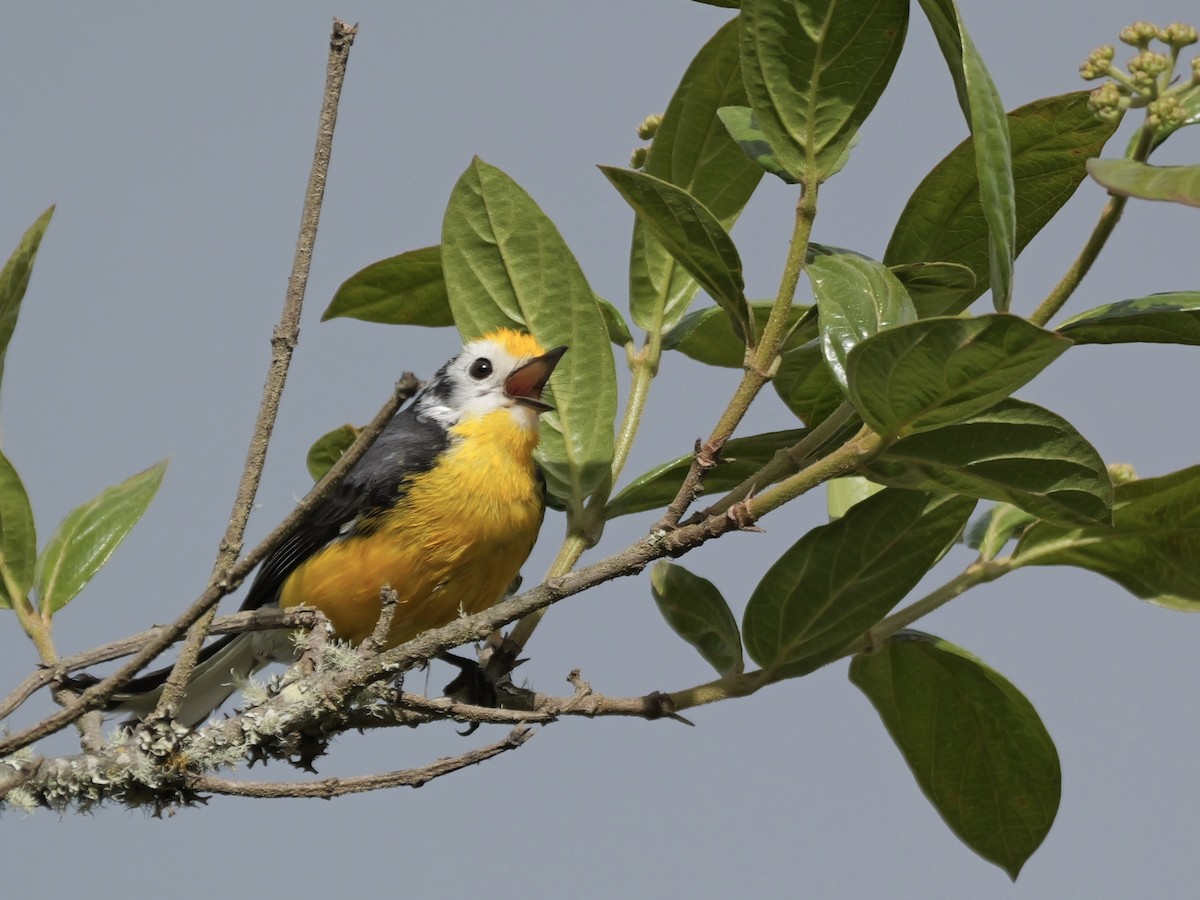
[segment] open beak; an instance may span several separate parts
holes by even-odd
[[[539,413],[550,411],[553,407],[542,401],[541,394],[556,365],[568,348],[563,345],[525,363],[513,371],[504,382],[505,394],[516,402]]]

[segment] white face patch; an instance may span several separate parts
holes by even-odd
[[[520,403],[505,392],[505,382],[512,373],[530,358],[515,356],[494,340],[480,339],[469,343],[458,356],[444,367],[429,387],[422,413],[447,427],[486,415],[500,409],[508,409],[518,427],[532,430],[538,428],[538,415],[536,411]]]

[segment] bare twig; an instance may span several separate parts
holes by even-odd
[[[245,530],[257,490],[292,355],[298,339],[301,310],[316,237],[331,152],[338,105],[350,50],[358,29],[335,18],[333,25],[324,94],[314,152],[291,273],[280,318],[271,338],[272,354],[258,414],[230,518],[213,567],[212,582],[218,582],[240,554]],[[216,612],[215,605],[204,612],[191,628],[153,714],[153,718],[169,718],[178,705]]]
[[[296,798],[301,797],[331,799],[338,796],[400,786],[419,787],[439,777],[482,762],[522,745],[534,735],[534,729],[520,724],[500,741],[454,757],[440,760],[427,766],[360,777],[323,779],[318,781],[282,783],[276,782],[249,782],[210,776],[195,776],[189,780],[188,787],[196,792],[263,798]]]

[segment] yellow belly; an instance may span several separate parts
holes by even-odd
[[[320,609],[330,619],[337,636],[357,643],[371,634],[380,614],[380,590],[385,584],[397,591],[399,603],[389,635],[388,647],[405,641],[425,630],[447,624],[461,614],[477,613],[500,600],[526,560],[536,538],[543,512],[541,491],[532,459],[537,433],[517,426],[506,409],[454,427],[451,432],[457,439],[433,469],[412,481],[397,506],[377,520],[373,533],[348,537],[329,545],[297,568],[286,581],[279,596],[281,607],[308,605]]]

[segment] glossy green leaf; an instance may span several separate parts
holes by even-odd
[[[954,317],[925,319],[883,331],[859,344],[848,355],[846,365],[850,399],[866,422],[881,435],[896,436],[931,430],[968,419],[1000,402],[1033,378],[1071,344],[1069,340],[1007,313],[968,319]]]
[[[27,289],[38,250],[55,208],[51,206],[25,231],[19,243],[0,271],[0,379],[2,379],[7,350],[17,323],[21,305]]]
[[[1153,294],[1146,297],[1115,302],[1086,311],[1060,324],[1056,330],[1069,337],[1077,344],[1105,344],[1133,342],[1171,343],[1200,346],[1200,291]]]
[[[37,560],[34,585],[43,615],[58,611],[73,599],[100,569],[142,516],[157,492],[168,463],[164,460],[118,484],[105,489],[93,499],[71,511],[62,521]]]
[[[1002,312],[1007,311],[1011,303],[1013,263],[1016,255],[1016,234],[1017,214],[1009,130],[1000,96],[980,55],[968,33],[953,0],[921,0],[921,5],[929,20],[951,73],[962,110],[971,131],[974,163],[983,215],[986,222],[990,285],[995,308]]]
[[[827,502],[827,510],[830,521],[843,517],[850,508],[884,489],[883,486],[860,476],[845,476],[833,479],[825,483]]]
[[[1114,491],[1106,467],[1098,452],[1065,420],[1046,409],[1010,398],[961,422],[906,437],[888,447],[884,454],[864,466],[862,472],[882,484],[918,490],[946,491],[978,498],[1008,502],[1039,518],[1063,525],[1109,524]]]
[[[547,478],[547,489],[577,514],[585,498],[610,475],[616,407],[615,367],[603,314],[579,266],[556,228],[529,195],[502,171],[476,158],[453,189],[443,222],[442,263],[455,321],[464,338],[469,340],[502,326],[530,331],[546,349],[566,344],[570,349],[558,365],[548,387],[547,399],[555,411],[543,414],[538,460]]]
[[[838,657],[850,643],[881,620],[914,587],[949,546],[957,540],[975,504],[975,500],[889,488],[851,507],[842,518],[809,531],[769,568],[749,600],[742,625],[746,649],[753,660],[778,678],[804,676]]]
[[[1016,204],[1015,254],[1019,254],[1074,193],[1086,175],[1086,158],[1098,154],[1115,129],[1115,123],[1099,122],[1089,110],[1087,92],[1082,91],[1037,100],[1008,114]],[[989,228],[981,202],[973,140],[967,139],[935,166],[911,195],[893,231],[883,260],[890,265],[936,261],[963,264],[974,272],[976,285],[938,301],[945,306],[941,314],[954,315],[969,306],[990,284],[988,238]]]
[[[786,406],[808,427],[815,427],[844,402],[845,398],[821,350],[820,343],[815,340],[782,354],[779,368],[772,382],[777,393]]]
[[[967,652],[939,638],[912,630],[893,635],[875,654],[854,657],[848,675],[876,709],[920,787],[947,825],[968,847],[1016,879],[1022,867],[1042,843],[1054,822],[1061,796],[1061,768],[1054,743],[1030,701],[1003,676]]]
[[[1035,517],[1011,504],[999,503],[988,510],[968,527],[964,540],[967,546],[978,550],[982,559],[986,561],[994,559],[1006,545],[1029,525],[1036,521]]]
[[[939,262],[892,265],[889,269],[905,288],[916,310],[918,318],[957,314],[962,311],[961,302],[962,298],[975,295],[976,279],[974,272],[966,266],[958,263]]]
[[[1172,608],[1200,611],[1200,465],[1163,476],[1132,481],[1116,485],[1112,528],[1088,527],[1066,528],[1039,521],[1024,532],[1013,555],[1019,565],[1071,565],[1087,569],[1112,579],[1138,597]]]
[[[1127,159],[1088,159],[1087,169],[1092,178],[1107,189],[1110,193],[1147,200],[1176,202],[1192,206],[1200,206],[1200,165],[1180,166],[1155,166]]]
[[[798,443],[806,433],[802,430],[788,430],[734,439],[726,443],[722,451],[720,463],[706,475],[702,487],[702,493],[724,492],[732,489],[751,476],[774,457],[777,452]],[[623,515],[666,507],[676,495],[691,465],[692,455],[688,454],[665,463],[640,476],[617,493],[610,501],[606,509],[606,518],[611,519]]]
[[[733,19],[720,28],[691,61],[664,113],[649,150],[644,172],[683,188],[710,210],[724,228],[730,229],[762,177],[762,170],[746,157],[726,131],[717,114],[719,107],[746,104],[738,47],[738,18]],[[698,285],[638,219],[634,223],[630,268],[630,309],[633,322],[649,332],[670,329],[687,311]]]
[[[728,314],[735,329],[753,336],[744,290],[741,260],[731,238],[714,215],[698,200],[682,188],[643,172],[600,165],[602,172],[632,207],[652,234],[672,256]]]
[[[788,184],[795,184],[796,180],[777,159],[764,133],[755,120],[753,112],[749,107],[741,106],[720,107],[718,114],[730,136],[741,148],[748,158],[766,172],[779,178]]]
[[[0,571],[0,609],[11,609],[13,605],[13,593],[26,597],[33,582],[37,553],[35,524],[29,499],[20,477],[6,456],[0,453],[0,564],[7,573],[7,580]],[[15,590],[10,592],[8,583],[10,579]]]
[[[324,434],[311,445],[306,457],[306,467],[314,482],[319,481],[353,443],[361,430],[347,423]]]
[[[735,618],[719,590],[709,581],[665,560],[659,560],[651,570],[651,588],[654,599],[665,620],[676,633],[695,648],[720,675],[742,672],[744,667],[740,636]]]
[[[371,264],[350,277],[339,288],[322,316],[322,321],[337,317],[347,317],[372,322],[387,324],[433,326],[448,326],[454,323],[442,271],[440,246],[432,246],[406,252]]]
[[[822,254],[814,257],[808,264],[807,270],[818,308],[822,351],[831,372],[842,387],[846,386],[845,362],[847,354],[859,343],[882,330],[917,320],[916,310],[899,280],[881,263],[854,254]]]
[[[663,336],[662,347],[679,351],[690,358],[708,365],[740,369],[744,365],[746,348],[744,343],[733,330],[728,316],[720,307],[707,307],[690,313],[673,328]],[[811,339],[815,333],[815,326],[795,328],[809,311],[809,307],[794,304],[789,311],[787,326],[790,332],[782,347],[785,351]],[[769,301],[756,301],[749,304],[757,333],[761,333],[766,324],[773,304]]]
[[[741,39],[743,70],[750,109],[778,164],[797,182],[814,183],[824,180],[843,165],[850,143],[887,84],[905,38],[909,6],[906,0],[807,0],[788,3],[775,0],[744,0],[741,15]]]

